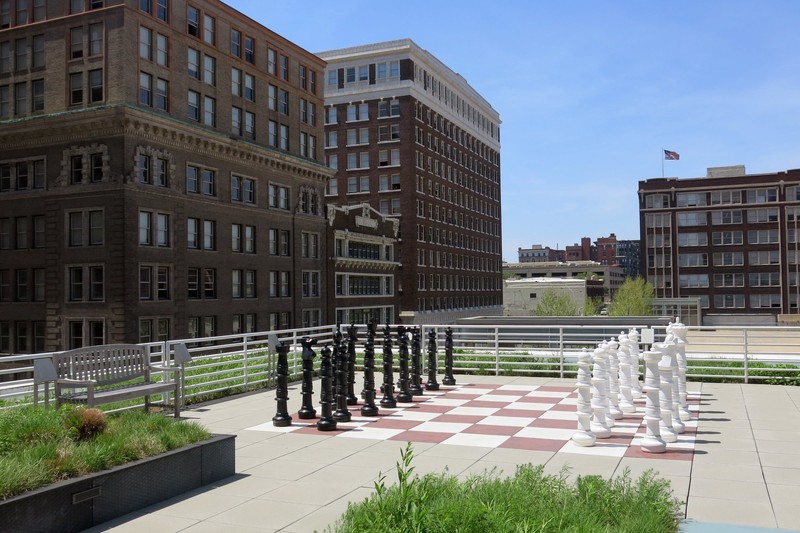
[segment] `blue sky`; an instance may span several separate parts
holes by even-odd
[[[409,37],[467,79],[501,114],[501,167],[504,260],[516,262],[518,249],[535,243],[562,248],[587,236],[593,239],[613,232],[622,239],[638,239],[638,180],[662,176],[661,148],[679,151],[681,160],[664,162],[665,176],[701,177],[709,166],[744,164],[749,174],[800,168],[800,56],[797,37],[800,24],[800,2],[793,0],[703,0],[663,2],[504,0],[494,3],[472,0],[406,0],[402,5],[362,0],[299,3],[256,0],[227,0],[230,5],[312,52]]]

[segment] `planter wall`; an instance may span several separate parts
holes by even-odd
[[[0,527],[5,532],[77,532],[235,474],[235,435],[217,435],[208,440],[197,443],[156,456],[119,466],[112,469],[60,482],[13,497],[0,503]]]

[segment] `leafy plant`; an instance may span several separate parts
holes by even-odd
[[[375,483],[375,494],[363,502],[352,504],[331,530],[339,533],[362,532],[423,532],[442,533],[456,531],[467,533],[540,531],[545,532],[575,531],[624,532],[673,532],[677,531],[679,503],[672,495],[667,481],[656,479],[650,470],[634,481],[627,470],[620,476],[607,480],[597,476],[578,477],[573,485],[568,482],[566,468],[557,476],[545,475],[543,466],[524,465],[519,467],[513,477],[501,478],[494,471],[482,473],[461,481],[446,472],[419,477],[413,476],[413,451],[409,443],[401,454],[402,460],[396,464],[398,484],[387,488],[382,474]]]
[[[653,314],[652,304],[655,293],[653,285],[640,277],[626,279],[614,295],[611,303],[608,309],[608,316],[649,316]]]

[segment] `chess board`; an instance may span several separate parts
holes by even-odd
[[[365,417],[360,414],[361,404],[349,407],[352,417],[351,422],[338,422],[336,430],[323,432],[316,428],[316,419],[302,420],[292,412],[292,426],[274,427],[271,421],[247,430],[320,435],[336,438],[352,438],[436,443],[493,448],[507,448],[617,457],[641,457],[680,460],[692,460],[700,396],[689,394],[688,401],[692,419],[684,422],[686,428],[675,443],[668,443],[666,453],[656,454],[642,452],[640,444],[646,433],[644,422],[644,398],[635,400],[637,411],[615,421],[610,438],[598,439],[593,447],[580,447],[570,440],[577,429],[577,390],[571,387],[513,384],[496,385],[463,383],[452,386],[443,386],[437,391],[426,391],[408,403],[398,403],[396,408],[381,408],[377,416]],[[321,411],[317,404],[317,417]]]

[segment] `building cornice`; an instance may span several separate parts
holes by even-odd
[[[14,128],[0,128],[0,145],[7,149],[21,149],[37,147],[43,144],[77,143],[94,139],[125,135],[136,137],[171,148],[210,156],[227,162],[260,168],[267,167],[275,171],[326,183],[336,172],[321,164],[257,145],[225,137],[219,133],[181,122],[171,117],[147,112],[131,106],[120,105],[85,109],[80,111],[43,115],[13,122]]]

